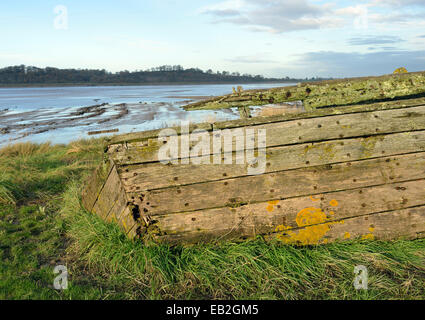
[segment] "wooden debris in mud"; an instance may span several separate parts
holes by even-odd
[[[93,131],[88,132],[88,135],[95,135],[109,133],[114,133],[119,132],[119,129],[111,129],[109,130]]]
[[[331,80],[316,82],[306,82],[293,86],[276,88],[261,90],[250,90],[238,91],[234,90],[232,94],[216,97],[183,106],[187,110],[200,110],[217,109],[237,107],[259,106],[269,104],[281,103],[302,100],[307,111],[328,106],[341,106],[368,102],[368,101],[392,99],[406,97],[411,97],[425,93],[425,72],[418,72],[414,73],[404,73],[394,74],[377,77],[371,77]]]

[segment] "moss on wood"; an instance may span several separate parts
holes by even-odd
[[[269,104],[281,103],[295,101],[303,101],[306,110],[311,111],[321,107],[330,106],[341,106],[365,102],[369,102],[413,96],[421,95],[425,93],[425,72],[396,74],[375,77],[357,78],[301,83],[295,86],[275,88],[264,90],[249,90],[213,98],[184,106],[185,110],[202,110],[238,107],[259,106]]]

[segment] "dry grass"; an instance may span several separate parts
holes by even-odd
[[[92,138],[94,139],[84,139],[76,141],[70,143],[68,147],[67,154],[77,153],[86,154],[94,152],[97,153],[99,152],[99,139]]]
[[[0,157],[27,157],[36,154],[46,153],[52,146],[51,146],[50,142],[45,143],[41,144],[35,144],[28,142],[24,142],[26,143],[19,143],[12,145],[6,146],[0,149]]]

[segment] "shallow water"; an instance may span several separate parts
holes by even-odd
[[[172,125],[178,125],[180,120],[188,120],[192,122],[232,120],[239,118],[239,113],[234,109],[211,111],[184,111],[181,106],[203,97],[221,95],[233,92],[232,88],[240,84],[214,84],[208,85],[127,86],[105,87],[61,87],[39,88],[0,88],[0,147],[10,143],[27,141],[38,142],[67,143],[74,140],[89,137],[88,132],[115,129],[119,129],[119,134],[137,131],[156,129]],[[287,86],[292,84],[275,84],[256,84],[242,85],[245,90]]]

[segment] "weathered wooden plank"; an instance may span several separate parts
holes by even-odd
[[[90,131],[86,134],[91,135],[95,135],[109,133],[114,133],[119,132],[119,129],[110,129],[106,130],[92,131]]]
[[[83,193],[83,205],[87,210],[96,214],[106,221],[117,223],[122,229],[126,233],[133,238],[135,235],[134,230],[135,221],[132,217],[131,212],[129,212],[127,195],[123,187],[120,176],[119,176],[115,166],[109,161],[106,163],[102,163],[96,170],[93,175],[91,182],[86,188]],[[89,205],[94,201],[93,205]]]
[[[113,183],[115,183],[115,194],[113,194],[111,198],[105,200],[109,201],[112,205],[111,209],[104,215],[104,219],[109,222],[114,222],[120,224],[119,220],[123,212],[126,208],[128,203],[127,195],[121,183],[121,178],[117,181],[114,179]]]
[[[385,99],[391,99],[421,94],[425,93],[425,72],[411,73],[400,75],[387,75],[379,77],[356,78],[306,83],[301,83],[296,86],[275,88],[263,90],[251,90],[239,92],[223,96],[211,98],[184,106],[185,110],[195,110],[218,109],[235,107],[258,106],[273,103],[279,103],[302,100],[306,110],[313,110],[319,107],[339,105],[345,105]]]
[[[342,139],[323,142],[269,148],[266,152],[266,160],[265,173],[313,166],[380,157],[384,154],[387,156],[404,154],[421,151],[425,151],[425,131],[418,131],[375,136],[364,138]],[[143,191],[175,186],[239,177],[247,175],[247,164],[238,164],[238,157],[234,152],[232,165],[218,165],[210,164],[198,165],[194,164],[180,165],[164,165],[160,163],[150,163],[139,165],[131,165],[118,168],[124,187],[128,190],[133,186],[140,189],[137,191]],[[213,163],[212,156],[201,157],[201,163],[209,162]]]
[[[220,208],[174,214],[168,214],[156,217],[157,224],[161,231],[167,235],[180,234],[184,237],[185,233],[199,232],[213,239],[253,237],[257,235],[274,233],[277,227],[287,230],[320,223],[331,222],[362,215],[367,215],[379,212],[401,209],[414,206],[425,205],[425,180],[416,180],[408,182],[389,184],[352,190],[327,193],[301,197],[250,204],[236,208]]]
[[[94,205],[112,169],[113,165],[111,161],[108,160],[101,163],[96,169],[93,173],[88,180],[85,187],[82,192],[82,203],[84,208],[88,211],[92,211]]]
[[[150,215],[155,215],[176,212],[192,211],[210,208],[214,208],[227,206],[236,207],[243,204],[329,192],[411,180],[425,178],[425,152],[419,153],[343,163],[331,165],[319,166],[245,177],[228,179],[224,181],[216,181],[150,191],[144,193],[144,210]],[[138,192],[133,185],[127,192]]]
[[[317,225],[303,227],[296,229],[287,230],[281,227],[274,233],[263,236],[268,240],[278,240],[285,244],[306,245],[324,244],[339,240],[358,239],[375,239],[384,240],[407,239],[415,239],[423,236],[425,232],[425,206],[419,206],[405,209],[377,213],[364,216],[359,216],[338,221],[327,222]],[[187,244],[225,240],[229,239],[236,240],[235,234],[225,234],[219,238],[215,235],[198,230],[192,232],[169,234],[158,237],[158,241],[174,244],[181,243]],[[248,237],[242,237],[238,239],[245,239]]]
[[[318,118],[281,122],[248,127],[245,129],[265,129],[267,134],[266,141],[267,147],[280,146],[284,145],[354,137],[367,136],[388,133],[394,133],[415,130],[421,130],[425,129],[425,106],[420,106],[400,109],[368,112],[345,115],[338,115]],[[142,142],[135,142],[124,145],[121,144],[109,146],[108,153],[117,165],[124,165],[159,161],[158,157],[159,149],[164,145],[156,139],[152,139]],[[190,146],[193,146],[197,144],[202,134],[192,134]],[[233,138],[233,150],[235,151],[239,149],[243,150],[245,146],[237,146]],[[246,139],[256,138],[251,135],[245,134],[245,130],[241,129],[241,135],[245,135]],[[214,153],[213,142],[210,132],[210,152]],[[178,137],[179,145],[181,145],[181,137]]]
[[[118,218],[119,224],[124,231],[130,238],[134,238],[136,235],[136,222],[134,218],[133,217],[131,206],[127,206]]]
[[[292,232],[285,231],[281,231],[276,234],[269,236],[269,238],[275,238],[287,244],[305,245],[316,244],[325,244],[337,240],[357,239],[372,240],[380,240],[415,239],[423,236],[425,229],[425,206],[421,206],[398,210],[379,213],[366,216],[356,217],[348,219],[335,223],[325,223],[321,225],[301,228]]]
[[[107,180],[104,181],[104,185],[91,211],[106,220],[107,216],[115,205],[119,198],[120,191],[123,190],[120,182],[120,178],[117,171],[115,166],[113,166]]]
[[[115,223],[131,238],[135,238],[135,229],[136,221],[133,217],[127,196],[127,195],[114,168],[110,177],[105,184],[104,190],[99,198],[101,200],[98,201],[93,209],[93,213],[95,213],[106,221]]]
[[[242,119],[225,121],[213,123],[213,129],[228,129],[247,126],[265,124],[269,123],[282,122],[300,119],[318,118],[327,116],[347,114],[367,112],[388,110],[419,106],[425,105],[425,98],[413,98],[415,99],[398,100],[367,104],[355,105],[340,107],[332,107],[320,108],[310,112],[290,114],[276,115],[264,117],[255,117],[247,119]]]

